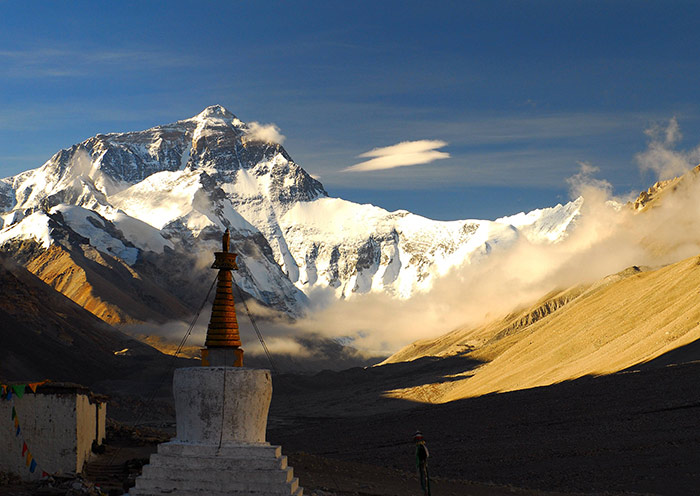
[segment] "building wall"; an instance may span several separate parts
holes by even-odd
[[[89,399],[83,395],[76,396],[76,436],[77,440],[76,451],[76,472],[82,471],[83,465],[88,459],[91,453],[92,442],[96,439],[96,421],[97,413],[95,404],[90,404]]]
[[[96,402],[91,403],[87,395],[72,393],[46,394],[33,394],[28,391],[21,399],[15,396],[12,401],[0,399],[0,471],[13,472],[26,479],[40,478],[43,471],[50,473],[61,473],[80,472],[91,454],[92,443],[99,433],[104,440],[104,424],[106,409],[104,404],[98,413]],[[28,447],[38,467],[34,473],[30,473],[22,453],[23,441]],[[22,435],[17,436],[11,414],[13,403],[16,410]]]
[[[107,402],[98,402],[96,406],[97,406],[98,425],[97,428],[97,440],[98,444],[102,444],[106,439],[106,424]]]

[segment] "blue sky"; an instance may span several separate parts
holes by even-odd
[[[598,167],[597,177],[608,180],[618,194],[647,188],[656,178],[651,171],[640,172],[635,156],[647,148],[646,129],[675,117],[685,138],[673,145],[686,150],[700,143],[700,115],[698,107],[700,32],[695,25],[700,13],[694,2],[614,1],[332,2],[173,1],[167,2],[0,2],[0,178],[39,166],[55,152],[98,133],[138,130],[192,116],[208,105],[221,104],[243,120],[277,125],[286,139],[283,146],[309,172],[320,177],[330,194],[391,209],[403,208],[437,219],[492,218],[569,200],[566,178],[575,175],[582,161]],[[381,170],[343,171],[367,159],[359,155],[403,142],[423,140],[447,143],[438,150],[450,156],[429,163]]]

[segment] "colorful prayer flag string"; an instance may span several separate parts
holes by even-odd
[[[2,384],[2,395],[4,399],[12,401],[11,416],[16,432],[16,437],[20,437],[22,444],[21,456],[23,457],[26,466],[32,474],[40,467],[39,466],[25,439],[21,435],[21,428],[18,413],[13,398],[15,396],[19,399],[23,398],[27,385],[35,395],[38,387],[48,382],[48,379],[40,382],[26,384],[10,385]],[[41,470],[42,478],[50,475],[47,471]]]
[[[25,384],[17,384],[13,385],[1,384],[2,390],[2,397],[7,400],[11,399],[14,394],[19,398],[22,398],[26,390],[26,387],[29,387],[31,391],[35,394],[38,387],[47,383],[51,381],[48,380],[44,380],[42,381]]]

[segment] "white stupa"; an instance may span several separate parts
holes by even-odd
[[[227,229],[223,241],[223,251],[215,253],[216,258],[213,267],[219,269],[217,290],[202,357],[202,367],[176,369],[174,376],[173,387],[176,411],[177,433],[174,439],[160,445],[129,494],[133,496],[171,495],[175,496],[274,495],[302,496],[303,491],[281,452],[281,447],[271,445],[265,441],[267,418],[272,394],[271,371],[243,367],[243,356],[233,298],[231,270],[236,269],[236,254],[229,252],[229,235]]]

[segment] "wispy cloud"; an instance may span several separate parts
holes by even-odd
[[[254,121],[247,123],[246,139],[250,141],[259,141],[277,143],[282,144],[286,138],[280,131],[280,128],[274,124],[263,124]]]
[[[416,141],[407,141],[399,143],[395,145],[374,149],[358,156],[362,158],[372,158],[368,160],[343,169],[343,172],[353,172],[382,170],[430,163],[436,160],[450,158],[450,153],[439,151],[436,149],[446,146],[447,142],[436,140],[420,140]]]
[[[593,175],[601,170],[599,168],[587,162],[580,161],[578,164],[580,168],[578,172],[566,180],[571,192],[572,198],[576,198],[582,196],[586,196],[587,192],[591,190],[596,190],[602,192],[608,197],[612,197],[613,188],[611,183],[604,179],[597,179]]]
[[[642,171],[649,170],[654,171],[660,180],[668,179],[682,174],[700,162],[700,145],[690,150],[675,150],[676,146],[682,138],[678,120],[674,117],[669,120],[668,125],[664,126],[657,124],[644,131],[649,138],[649,142],[646,150],[635,157]]]
[[[80,77],[95,73],[97,69],[102,70],[136,71],[144,68],[155,69],[186,67],[193,65],[196,61],[187,56],[175,55],[161,51],[124,48],[124,49],[105,50],[97,49],[91,50],[67,48],[47,48],[39,47],[17,50],[0,50],[0,74],[14,78],[29,78],[42,77],[59,78]]]

